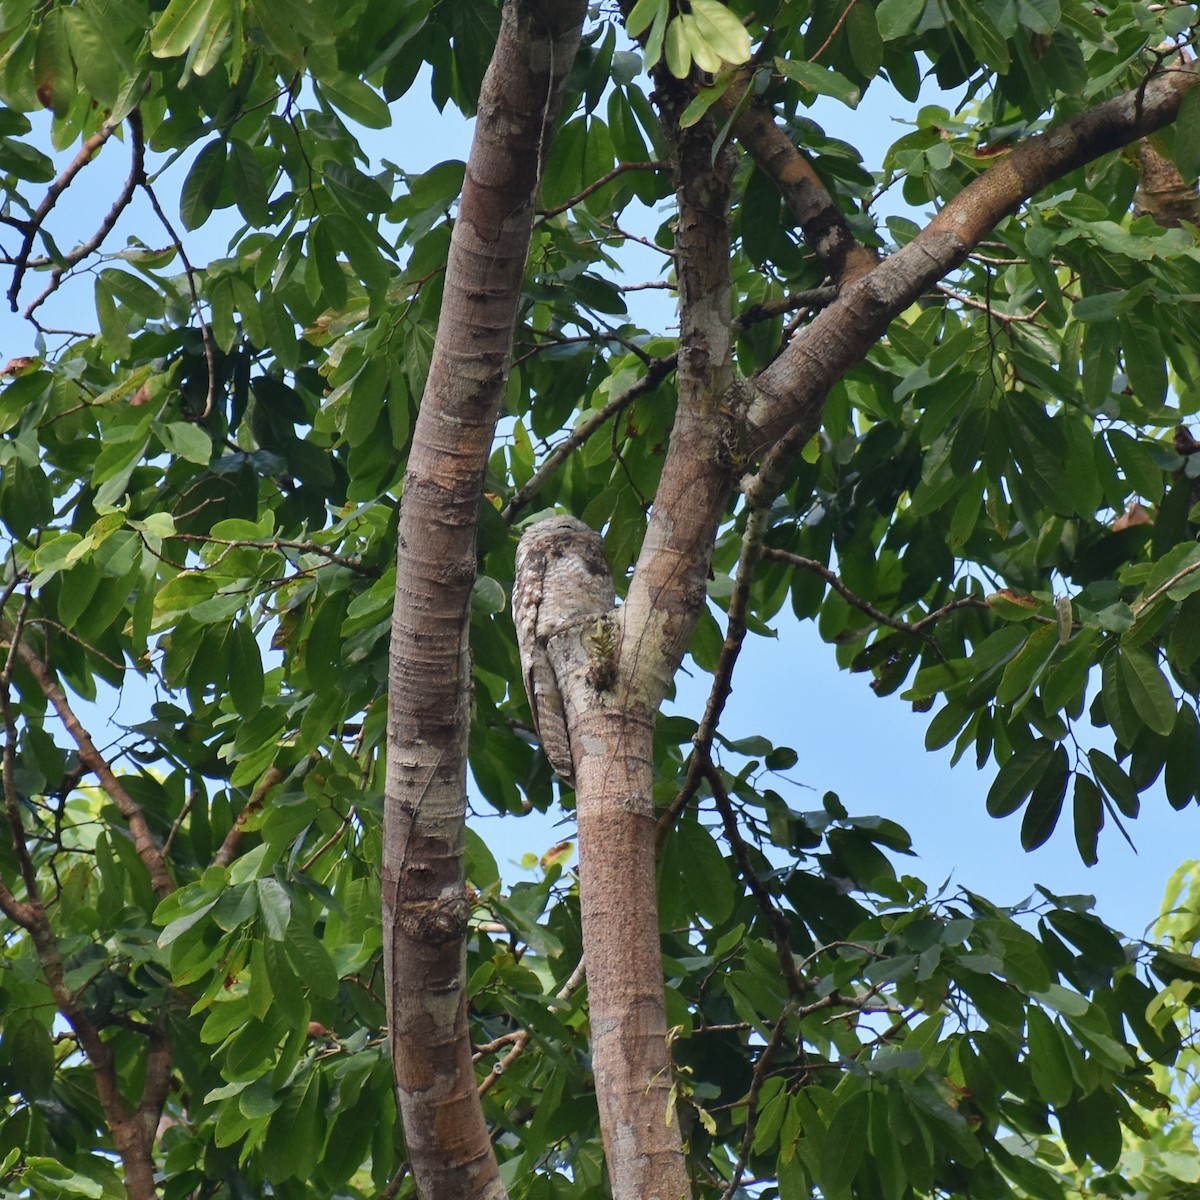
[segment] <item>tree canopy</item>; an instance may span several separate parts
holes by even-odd
[[[31,341],[4,366],[0,402],[0,771],[7,829],[0,843],[0,1187],[5,1196],[68,1197],[811,1197],[1159,1195],[1200,1178],[1185,1101],[1199,973],[1195,894],[1176,879],[1159,945],[1121,939],[1080,897],[1043,890],[1015,910],[908,874],[909,836],[896,821],[800,799],[796,748],[721,733],[740,647],[782,620],[812,621],[835,658],[886,703],[934,713],[925,744],[995,770],[987,808],[1027,850],[1065,836],[1093,863],[1157,786],[1185,822],[1200,794],[1200,441],[1189,424],[1200,405],[1200,91],[1193,59],[1199,6],[1179,0],[734,0],[445,0],[0,0],[0,258]],[[476,802],[508,817],[552,809],[577,823],[578,837],[546,852],[535,879],[504,886],[493,850],[466,824],[468,772]],[[412,172],[390,106],[427,80],[432,104],[476,118],[471,157]],[[839,136],[837,121],[871,88],[924,106],[878,162]],[[96,158],[128,165],[86,229],[59,223],[57,202],[90,187]],[[712,682],[703,712],[661,714],[683,663]],[[630,294],[664,290],[678,313],[649,329],[630,316]],[[87,706],[117,688],[119,734],[102,741]],[[195,237],[214,217],[231,222],[227,250],[204,263]],[[630,273],[634,244],[662,263],[651,279]],[[874,215],[897,191],[915,217]],[[26,114],[51,113],[47,142]]]

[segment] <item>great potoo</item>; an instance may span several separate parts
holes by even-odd
[[[614,607],[614,590],[600,535],[573,516],[556,516],[531,526],[521,537],[516,556],[515,580],[512,603],[523,676],[534,724],[553,770],[568,783],[573,783],[574,767],[560,684],[546,649],[551,639],[581,626],[594,624]]]

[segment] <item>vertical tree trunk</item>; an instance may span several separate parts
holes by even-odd
[[[580,849],[581,903],[598,1103],[614,1200],[679,1200],[691,1192],[678,1121],[674,1113],[657,908],[652,749],[655,716],[687,647],[705,599],[709,561],[716,531],[734,482],[725,439],[734,425],[721,402],[732,382],[728,161],[723,154],[712,164],[713,125],[707,121],[687,131],[677,128],[670,96],[663,101],[675,158],[679,213],[676,256],[681,302],[678,410],[652,516],[625,605],[615,614],[620,636],[612,695],[599,694],[576,674],[564,700],[575,760]],[[564,685],[569,676],[564,654],[555,670]]]
[[[477,1095],[468,1034],[464,968],[467,903],[462,875],[471,676],[468,646],[469,601],[476,567],[475,536],[484,473],[507,376],[541,169],[586,12],[583,1],[512,0],[504,9],[500,38],[481,93],[476,130],[451,245],[437,339],[405,479],[398,538],[398,571],[390,657],[388,759],[383,860],[385,962],[392,1057],[409,1157],[420,1195],[432,1200],[503,1196],[504,1192]]]

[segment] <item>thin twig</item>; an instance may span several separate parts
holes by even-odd
[[[552,218],[572,208],[623,174],[632,171],[661,171],[670,169],[670,163],[659,161],[633,161],[619,163],[576,195],[556,207],[540,210],[538,215],[544,218]]]
[[[858,0],[850,0],[826,39],[818,49],[807,59],[811,63],[815,63],[829,46],[839,33]]]
[[[284,773],[277,767],[271,766],[265,773],[254,790],[249,800],[243,808],[227,833],[213,860],[213,866],[228,867],[237,856],[245,836],[245,827],[250,817],[261,808],[268,792],[285,778]]]
[[[488,1075],[478,1084],[477,1091],[481,1097],[486,1094],[500,1077],[520,1056],[526,1048],[530,1039],[530,1035],[527,1029],[520,1029],[511,1034],[511,1048],[492,1068]],[[585,978],[585,964],[582,958],[555,996],[555,1000],[549,1006],[551,1012],[559,1009],[581,985]]]
[[[835,300],[838,293],[835,287],[829,285],[784,295],[777,299],[756,304],[742,312],[735,321],[735,328],[746,329],[753,325],[777,317],[794,310],[806,310],[826,306]]]
[[[625,409],[635,400],[651,391],[677,365],[678,355],[674,354],[652,360],[646,374],[598,410],[588,416],[561,442],[555,447],[527,482],[513,493],[501,511],[501,519],[510,524],[573,451],[581,445],[610,419]]]
[[[17,299],[27,265],[27,260],[37,233],[51,210],[73,180],[115,131],[119,123],[106,121],[99,130],[84,141],[75,158],[50,185],[45,196],[28,223],[22,242],[21,248],[15,256],[15,266],[13,279],[8,291],[8,298],[12,312],[18,312]]]
[[[210,535],[175,532],[169,535],[168,540],[227,546],[231,548],[248,548],[280,551],[288,549],[301,553],[311,553],[325,558],[335,564],[369,577],[379,577],[380,571],[376,568],[366,566],[359,560],[342,555],[311,540],[276,539],[256,540],[218,538]]]
[[[660,817],[656,830],[656,855],[660,854],[666,838],[683,810],[693,797],[707,767],[711,765],[711,750],[719,721],[732,689],[732,675],[746,635],[750,587],[755,569],[760,558],[767,525],[767,509],[751,509],[743,536],[733,591],[730,598],[726,633],[702,719],[693,738],[693,752],[684,778],[673,800]]]
[[[72,268],[99,248],[131,201],[137,188],[145,179],[145,152],[142,122],[139,110],[135,109],[127,116],[131,135],[131,165],[129,174],[120,192],[99,227],[90,237],[67,254],[62,262],[56,264],[51,272],[50,282],[25,310],[24,317],[31,319],[35,311],[58,289],[65,274]],[[18,282],[14,276],[14,285]]]
[[[206,361],[208,384],[205,406],[198,419],[205,420],[210,416],[215,401],[216,389],[216,371],[215,352],[209,327],[204,316],[195,279],[196,272],[188,257],[181,240],[161,206],[152,185],[143,177],[141,183],[153,209],[171,240],[183,265],[193,308],[199,327]]]
[[[746,1097],[746,1117],[744,1133],[738,1156],[728,1184],[723,1193],[723,1200],[731,1200],[740,1186],[754,1138],[756,1126],[758,1100],[766,1078],[767,1069],[782,1045],[787,1023],[792,1015],[792,1005],[788,1003],[776,1024],[770,1040],[764,1047],[754,1068],[751,1084]]]
[[[81,763],[96,776],[102,788],[119,810],[128,827],[137,853],[147,871],[156,894],[162,899],[176,889],[162,852],[155,842],[143,809],[126,789],[105,758],[96,747],[90,734],[76,715],[64,690],[45,662],[19,636],[11,623],[0,617],[0,639],[15,647],[20,659],[33,676],[43,694],[56,711],[64,727],[75,742]]]
[[[933,649],[938,650],[936,640],[927,632],[929,627],[948,614],[962,608],[988,609],[989,605],[983,597],[971,595],[959,598],[927,614],[916,622],[910,622],[888,615],[864,598],[859,596],[846,586],[835,572],[819,561],[776,548],[766,547],[762,556],[816,573],[850,604],[877,622],[892,629],[917,636]]]
[[[751,861],[748,847],[740,832],[731,797],[725,785],[719,768],[709,762],[704,772],[713,794],[734,859],[751,893],[770,922],[777,954],[789,994],[796,999],[811,987],[801,976],[790,947],[791,927],[786,915],[770,894],[758,876]]]
[[[25,916],[35,919],[42,914],[41,891],[34,864],[28,845],[21,813],[21,799],[16,783],[16,756],[18,733],[12,710],[12,674],[24,635],[31,598],[27,590],[22,599],[21,607],[12,629],[12,636],[3,669],[0,673],[0,712],[3,718],[5,737],[2,759],[3,787],[6,810],[12,834],[12,846],[18,861],[28,900]],[[26,927],[33,933],[33,925],[29,923]]]

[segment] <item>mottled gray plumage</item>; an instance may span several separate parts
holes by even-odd
[[[518,545],[512,603],[523,676],[534,724],[553,770],[569,783],[573,782],[573,761],[559,682],[546,649],[549,638],[581,625],[593,623],[614,606],[614,590],[600,535],[572,516],[556,516],[529,527]]]

